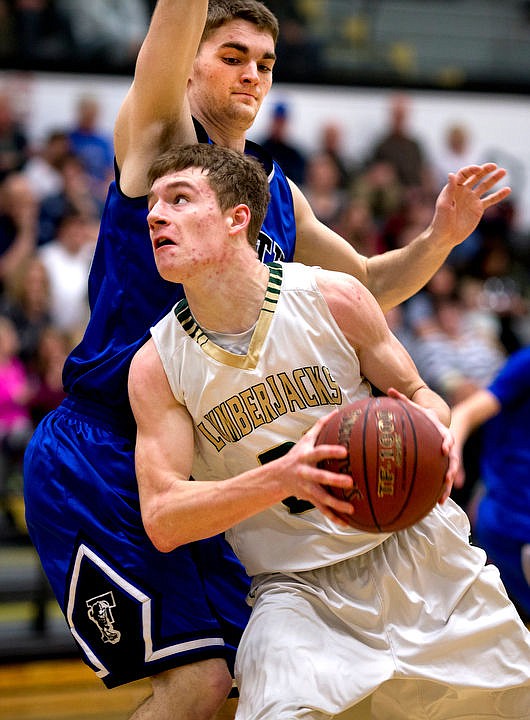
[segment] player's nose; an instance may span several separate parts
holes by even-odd
[[[167,219],[164,213],[162,204],[158,200],[151,208],[148,213],[147,218],[147,223],[150,228],[162,225],[167,224]]]
[[[243,82],[251,83],[255,83],[259,82],[259,75],[257,63],[253,61],[249,61],[243,66],[242,79]]]

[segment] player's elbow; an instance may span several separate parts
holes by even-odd
[[[154,547],[160,552],[165,553],[169,553],[185,542],[178,537],[168,524],[166,519],[157,510],[149,508],[143,511],[142,516],[144,528],[146,533]]]
[[[151,526],[143,524],[149,538],[154,547],[161,553],[168,553],[179,547],[182,543],[177,541],[167,533],[161,532]]]

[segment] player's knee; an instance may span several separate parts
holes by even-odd
[[[154,705],[158,707],[181,707],[182,717],[192,720],[211,720],[227,698],[232,686],[231,676],[224,661],[216,659],[203,661],[168,671],[152,678],[153,697]]]

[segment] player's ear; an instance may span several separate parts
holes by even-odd
[[[229,233],[234,234],[239,233],[247,228],[249,224],[251,215],[249,207],[244,204],[239,204],[232,209],[230,217],[230,222]]]

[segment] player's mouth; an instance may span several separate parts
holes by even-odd
[[[165,237],[159,237],[153,240],[154,249],[157,250],[163,247],[168,246],[175,246],[176,244],[174,241],[169,238]]]
[[[239,90],[234,93],[236,96],[253,100],[254,102],[258,102],[257,98],[254,94],[247,92]]]

